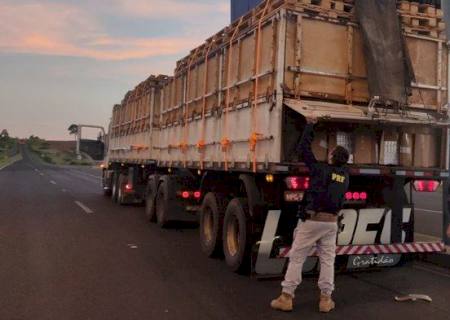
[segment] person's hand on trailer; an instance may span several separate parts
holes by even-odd
[[[318,122],[318,118],[314,116],[308,116],[310,117],[306,117],[306,120],[308,124],[316,124]]]

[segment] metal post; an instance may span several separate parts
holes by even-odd
[[[448,177],[444,180],[442,192],[443,200],[443,229],[442,227],[443,233],[443,240],[446,245],[450,245],[450,239],[447,235],[447,228],[449,227],[450,223],[449,210],[450,206],[449,191],[450,185]]]
[[[396,176],[394,181],[393,190],[392,206],[391,227],[391,243],[402,243],[403,216],[404,196],[405,198],[404,189],[404,177]]]
[[[443,222],[442,226],[443,230],[443,240],[446,245],[450,245],[450,239],[447,235],[447,230],[450,226],[450,209],[449,189],[450,185],[448,176],[444,181],[442,194],[443,198],[443,209],[442,213],[443,217]],[[445,130],[447,135],[446,144],[446,170],[448,171],[450,167],[450,128]],[[447,66],[447,111],[450,116],[450,71]],[[445,1],[442,3],[445,15],[445,20],[450,19],[450,9]],[[447,26],[447,38],[450,38],[450,31],[448,23]],[[450,53],[448,56],[448,66],[450,66]],[[450,40],[447,43],[447,49],[450,49]]]
[[[80,150],[81,138],[81,132],[82,130],[80,126],[78,126],[77,135],[76,153],[77,159],[80,160],[82,159]]]

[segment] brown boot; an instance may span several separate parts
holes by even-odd
[[[326,296],[328,295],[321,294],[320,299],[319,308],[320,312],[327,313],[334,309],[335,307],[335,303],[332,299],[331,296]]]
[[[271,307],[276,310],[284,311],[288,312],[293,310],[293,300],[292,296],[286,293],[282,293],[277,299],[271,301]]]

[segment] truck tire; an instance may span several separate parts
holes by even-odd
[[[114,203],[117,203],[118,197],[118,182],[119,174],[118,172],[114,172],[113,174],[112,181],[112,196],[111,198]]]
[[[105,197],[109,197],[112,196],[112,191],[111,189],[107,189],[103,188],[103,194]]]
[[[102,176],[102,182],[103,194],[105,197],[109,197],[112,196],[112,182],[110,179],[107,183],[108,180],[106,176],[106,171],[103,171]]]
[[[170,205],[169,206],[168,192],[166,184],[166,182],[163,182],[159,185],[156,197],[156,215],[157,223],[161,228],[165,228],[168,226],[169,220],[169,212],[168,212]]]
[[[223,224],[227,201],[224,195],[217,193],[209,192],[204,198],[200,212],[200,243],[202,251],[209,257],[214,257],[219,256],[222,252],[222,238]]]
[[[150,176],[147,188],[145,202],[146,205],[145,210],[145,215],[148,221],[151,222],[156,222],[156,199],[157,191],[158,187],[159,177],[158,175],[153,175],[151,176]]]
[[[225,214],[223,228],[223,251],[226,263],[233,272],[244,273],[248,272],[250,264],[251,243],[251,233],[249,229],[249,212],[247,199],[243,198],[234,198],[228,205]]]
[[[117,188],[118,186],[117,193],[118,193],[117,198],[117,202],[119,205],[123,205],[127,204],[126,200],[125,199],[124,187],[127,183],[127,175],[123,174],[120,174],[118,179]]]

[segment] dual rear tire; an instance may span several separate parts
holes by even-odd
[[[146,192],[145,207],[145,215],[148,222],[156,222],[156,197],[158,189],[159,180],[159,176],[157,175],[152,175],[149,179]]]
[[[118,187],[117,202],[119,205],[123,205],[127,204],[125,192],[125,186],[128,182],[128,176],[124,174],[120,174],[118,180]]]
[[[156,209],[155,207],[156,215],[156,219],[158,226],[162,228],[166,228],[168,225],[170,220],[169,219],[169,212],[168,212],[170,207],[169,200],[169,196],[165,181],[164,183],[163,181],[159,186],[157,191],[156,198]]]
[[[119,178],[119,174],[118,172],[114,172],[112,176],[112,187],[111,198],[114,203],[117,203],[118,199],[118,189],[119,187],[118,182]]]
[[[177,191],[181,188],[176,178],[172,176],[161,176],[155,175],[149,178],[149,183],[147,187],[146,204],[146,218],[151,222],[155,222],[162,228],[166,228],[170,226],[171,222],[177,221],[184,218],[186,214],[184,207],[177,197]]]
[[[225,212],[227,204],[227,200],[225,196],[221,194],[210,192],[204,198],[200,212],[200,242],[203,253],[209,257],[216,257],[221,255],[222,251],[222,231]]]
[[[123,205],[127,204],[126,199],[125,191],[124,188],[128,181],[128,176],[125,174],[117,172],[114,172],[112,177],[111,188],[111,198],[114,203],[118,203],[119,205]]]
[[[251,251],[251,235],[248,204],[246,198],[235,198],[228,203],[223,195],[213,193],[209,193],[205,196],[200,213],[200,242],[202,250],[208,257],[214,257],[223,254],[227,266],[234,272],[244,273],[249,271]]]

